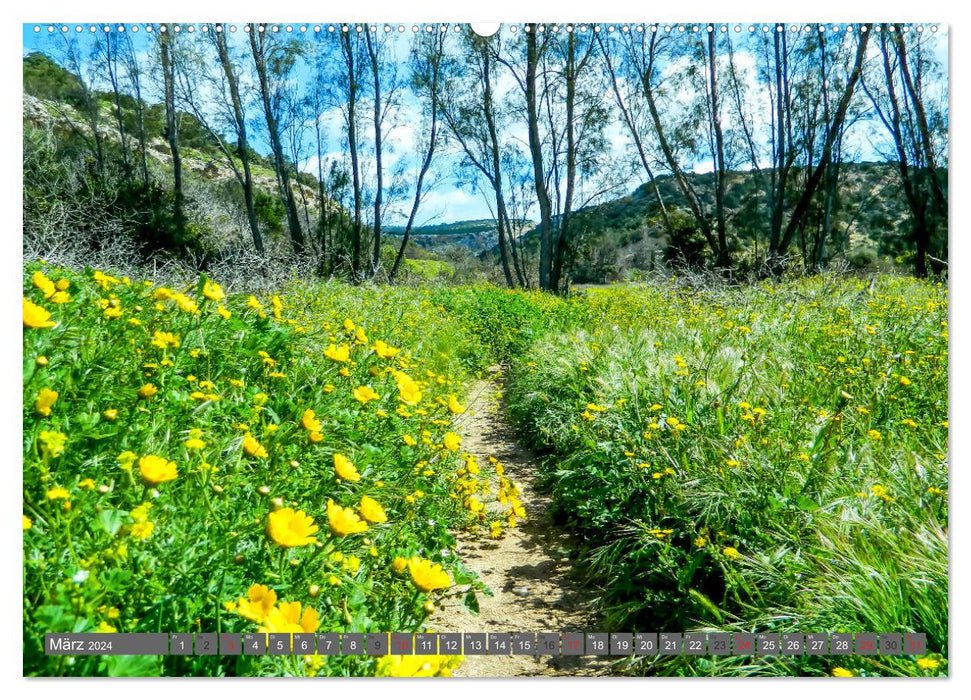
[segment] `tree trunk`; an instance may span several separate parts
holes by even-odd
[[[723,136],[719,108],[717,86],[717,74],[715,58],[715,38],[716,32],[708,32],[708,55],[710,86],[711,112],[712,125],[715,137],[716,153],[715,152],[716,182],[715,202],[716,206],[716,227],[718,243],[718,255],[715,266],[728,269],[732,266],[728,250],[725,208],[726,171]]]
[[[348,144],[352,167],[353,201],[354,214],[352,236],[352,276],[356,282],[360,267],[362,218],[361,205],[362,196],[361,191],[359,159],[356,128],[357,78],[354,59],[354,49],[350,32],[343,32],[342,37],[342,42],[348,74],[348,95],[347,116]]]
[[[285,161],[278,122],[273,107],[266,64],[264,37],[255,24],[250,24],[249,38],[257,74],[270,143],[286,209],[289,232],[294,252],[298,254],[303,252],[305,243],[297,205],[291,186],[289,168]]]
[[[837,136],[841,131],[855,87],[860,78],[870,32],[861,35],[852,72],[835,111],[832,124],[827,135],[819,162],[808,179],[801,196],[791,216],[776,253],[781,256],[788,247],[797,229],[802,223],[812,197],[831,160],[833,147]]]
[[[377,273],[380,266],[381,232],[383,181],[382,152],[382,109],[380,75],[377,47],[371,36],[371,32],[366,29],[364,33],[372,71],[374,95],[373,108],[374,135],[376,170],[376,190],[374,202],[373,246],[372,275]]]
[[[184,198],[181,161],[179,149],[178,130],[174,100],[174,89],[175,79],[173,59],[171,55],[171,37],[172,29],[171,25],[165,25],[167,31],[160,33],[160,45],[161,63],[164,85],[166,124],[166,135],[171,152],[174,178],[174,221],[177,235],[180,245],[184,245],[186,241],[186,220],[184,210]]]
[[[542,144],[539,131],[537,97],[537,71],[539,55],[537,44],[536,24],[532,24],[526,36],[527,48],[526,90],[527,104],[528,138],[537,200],[540,212],[540,238],[539,283],[542,290],[552,291],[552,218],[550,197],[546,185],[543,161]]]
[[[216,38],[216,43],[221,65],[226,78],[230,93],[237,136],[237,154],[241,161],[243,170],[243,192],[247,217],[255,249],[260,256],[264,254],[264,246],[255,209],[254,188],[249,159],[249,151],[245,119],[237,78],[230,59],[227,44],[224,33],[212,31]]]

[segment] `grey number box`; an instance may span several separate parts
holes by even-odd
[[[869,633],[859,633],[855,635],[855,653],[858,655],[878,655],[878,635]]]
[[[735,634],[732,636],[733,648],[733,654],[736,656],[749,656],[755,654],[755,635],[751,634]]]
[[[319,655],[337,655],[342,654],[341,649],[341,635],[337,633],[320,633],[316,635],[316,653]],[[361,653],[360,651],[352,653]],[[359,646],[363,647],[363,643]]]
[[[757,651],[759,656],[766,656],[777,655],[779,652],[779,635],[776,633],[760,633],[757,637]]]
[[[269,633],[267,643],[267,653],[270,655],[291,655],[291,633]]]
[[[833,633],[830,638],[830,655],[848,655],[852,653],[853,645],[853,635],[849,633]]]
[[[218,639],[216,633],[198,633],[194,635],[194,651],[195,655],[216,655],[218,647]]]
[[[509,655],[511,651],[511,634],[507,633],[488,633],[488,655],[498,655],[502,656]]]
[[[718,656],[731,654],[731,635],[728,633],[709,633],[708,638],[708,644],[709,654]]]
[[[384,656],[389,654],[389,639],[390,635],[387,633],[368,633],[366,637],[367,655],[372,656]]]
[[[244,646],[243,650],[245,655],[262,655],[266,653],[267,649],[267,635],[264,633],[246,633],[244,636]]]
[[[780,653],[784,655],[802,655],[804,652],[805,644],[804,635],[796,633],[783,633],[780,648]]]
[[[704,655],[706,652],[706,633],[684,633],[683,647],[685,655]]]
[[[414,655],[414,644],[413,635],[406,633],[391,633],[391,640],[390,653],[397,655]]]
[[[903,646],[902,635],[893,633],[886,633],[879,636],[879,650],[881,655],[888,656],[896,656],[901,654]]]
[[[485,633],[466,633],[463,635],[464,649],[464,654],[469,655],[484,655],[488,654],[487,638]]]
[[[562,655],[570,655],[579,656],[584,654],[584,635],[581,633],[563,633],[561,636],[561,651]]]
[[[414,646],[415,654],[424,655],[433,655],[438,654],[438,635],[434,633],[418,633],[414,635]]]
[[[609,639],[607,633],[585,633],[585,651],[586,655],[594,655],[596,656],[609,654]]]
[[[292,653],[299,655],[315,655],[315,643],[316,639],[314,634],[310,633],[294,633],[292,636]],[[271,636],[271,647],[272,645],[272,634]]]
[[[242,635],[238,633],[223,633],[219,635],[219,653],[222,655],[242,655]]]
[[[827,655],[829,652],[829,636],[823,633],[811,633],[806,636],[806,653],[809,655]]]
[[[191,655],[193,647],[192,633],[173,633],[169,635],[170,639],[170,654],[175,655]]]
[[[658,653],[658,637],[657,633],[636,633],[634,639],[634,653],[637,655],[654,655]]]
[[[438,633],[439,653],[445,655],[460,655],[462,652],[462,633]]]
[[[680,655],[682,652],[682,633],[660,633],[658,641],[659,653],[662,655]]]
[[[908,633],[904,635],[904,653],[910,655],[925,655],[927,652],[927,642],[925,633]]]
[[[610,633],[610,655],[617,656],[625,656],[633,653],[634,643],[634,638],[632,633]]]
[[[365,635],[362,633],[348,633],[340,635],[340,655],[365,655]],[[320,643],[322,635],[318,635],[318,653],[323,653],[319,651],[321,647]]]
[[[527,633],[519,632],[512,634],[512,653],[515,655],[532,655],[536,654],[536,633]]]
[[[560,635],[553,633],[540,633],[538,636],[538,653],[542,655],[555,656],[560,655]]]

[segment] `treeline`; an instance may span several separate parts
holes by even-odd
[[[639,181],[655,200],[658,226],[670,242],[695,237],[703,244],[689,262],[731,275],[745,256],[763,273],[779,273],[793,257],[807,269],[823,268],[841,248],[838,228],[846,166],[866,155],[892,164],[905,198],[914,273],[942,270],[947,261],[947,80],[933,48],[944,39],[906,25],[876,25],[827,29],[766,26],[742,33],[718,25],[683,31],[654,27],[518,25],[486,39],[464,26],[434,25],[405,38],[392,27],[355,25],[287,33],[272,25],[210,25],[187,30],[160,24],[147,37],[116,31],[60,37],[59,63],[72,77],[57,89],[71,93],[87,181],[96,183],[113,172],[166,212],[143,226],[161,245],[192,246],[203,236],[188,215],[181,153],[188,143],[205,144],[232,172],[252,249],[263,256],[272,212],[293,256],[312,256],[319,272],[361,280],[381,275],[394,281],[432,189],[449,180],[485,198],[495,220],[499,266],[506,285],[560,291],[566,289],[579,256],[589,255],[582,212],[626,193]],[[169,161],[164,184],[149,172],[150,133],[164,134]],[[748,170],[756,183],[739,208],[725,202],[733,171]],[[254,177],[255,163],[273,170],[272,205]],[[538,218],[535,247],[526,248],[523,221]],[[710,171],[715,185],[700,189],[693,174],[699,167]],[[106,143],[104,121],[109,121],[118,148]],[[407,222],[386,235],[392,214]]]

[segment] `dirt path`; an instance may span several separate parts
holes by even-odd
[[[527,515],[515,529],[506,529],[501,540],[490,540],[487,531],[475,535],[460,533],[456,550],[468,568],[476,573],[492,592],[493,596],[479,595],[480,614],[476,616],[466,610],[459,599],[445,601],[432,618],[429,627],[440,632],[557,632],[595,631],[590,602],[593,594],[585,590],[569,576],[570,567],[568,534],[552,523],[548,512],[551,500],[534,489],[538,468],[537,457],[517,442],[513,428],[505,420],[500,407],[501,391],[499,367],[493,367],[490,378],[476,383],[470,391],[466,412],[459,422],[463,450],[475,455],[484,467],[493,456],[503,464],[506,476],[518,485]],[[594,657],[548,656],[514,656],[466,656],[466,662],[455,671],[455,676],[484,677],[580,675],[604,675],[608,670],[608,661]],[[498,502],[484,502],[487,509],[498,509]]]

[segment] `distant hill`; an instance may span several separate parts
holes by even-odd
[[[600,282],[616,278],[626,269],[649,269],[662,264],[675,246],[705,256],[704,242],[694,228],[686,201],[673,178],[667,175],[656,178],[656,182],[667,209],[685,229],[685,240],[669,241],[664,227],[654,189],[646,183],[623,197],[582,209],[574,213],[570,224],[574,249],[573,279],[577,282]],[[832,251],[842,251],[846,257],[872,258],[905,254],[911,250],[907,205],[900,187],[895,163],[843,163],[840,167],[840,183],[828,247]],[[771,177],[771,171],[763,170],[761,174],[751,171],[730,172],[726,188],[726,205],[729,231],[736,255],[766,246],[766,223],[768,219],[763,183]],[[713,172],[687,176],[703,202],[714,202],[715,180]],[[538,249],[539,230],[535,226],[523,236],[523,245],[529,253]],[[795,183],[801,184],[802,171],[789,174]],[[488,253],[497,258],[499,252],[494,248]],[[818,217],[809,224],[817,225]]]
[[[498,244],[496,223],[493,219],[478,219],[413,227],[410,240],[419,246],[434,251],[450,246],[462,246],[475,253],[489,250]],[[404,235],[405,226],[388,226],[383,228],[387,234],[398,236]],[[516,225],[521,228],[533,225],[530,221],[516,221]]]

